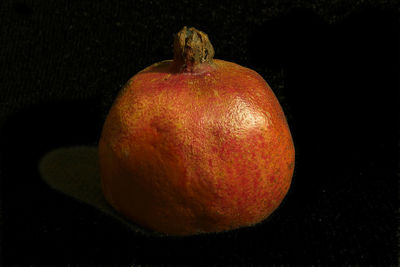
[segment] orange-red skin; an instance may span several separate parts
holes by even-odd
[[[215,59],[213,68],[204,68],[203,73],[178,73],[174,70],[173,61],[165,61],[152,65],[131,78],[121,91],[107,117],[99,144],[99,154],[102,185],[106,198],[114,208],[131,220],[147,228],[170,235],[189,235],[206,232],[218,232],[256,224],[269,216],[279,205],[289,189],[294,168],[294,148],[290,131],[281,107],[272,90],[260,75],[249,69],[230,62]]]

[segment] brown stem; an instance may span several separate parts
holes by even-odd
[[[192,27],[187,29],[186,25],[183,29],[176,34],[174,42],[174,62],[181,72],[198,72],[204,65],[213,66],[214,49],[208,37],[205,33],[198,30]]]

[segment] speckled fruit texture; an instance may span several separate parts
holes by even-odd
[[[107,117],[99,144],[99,154],[101,170],[101,179],[105,197],[114,208],[133,222],[155,231],[172,235],[189,235],[208,232],[218,232],[256,224],[269,216],[279,205],[289,189],[294,168],[294,148],[291,135],[282,109],[274,94],[262,77],[250,69],[222,60],[200,60],[200,64],[189,65],[196,61],[180,62],[175,54],[175,60],[169,60],[154,64],[132,77],[120,92]],[[191,28],[193,34],[200,32]]]

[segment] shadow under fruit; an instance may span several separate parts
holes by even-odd
[[[206,34],[193,28],[184,27],[176,36],[174,46],[174,59],[157,63],[143,70],[130,79],[118,95],[106,119],[99,144],[100,171],[103,190],[107,201],[118,211],[130,220],[155,231],[172,235],[189,235],[211,232],[219,232],[256,224],[269,216],[279,205],[289,189],[294,168],[294,146],[288,125],[281,107],[273,92],[261,76],[254,71],[230,62],[214,59],[214,50]]]

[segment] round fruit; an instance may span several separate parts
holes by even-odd
[[[174,59],[160,62],[148,67],[131,78],[120,92],[107,116],[99,143],[99,154],[102,186],[107,201],[118,211],[133,222],[158,232],[174,235],[188,235],[210,232],[218,232],[256,224],[269,216],[279,205],[289,189],[294,168],[294,148],[291,135],[282,109],[273,92],[261,76],[254,71],[231,62],[213,59],[214,50],[206,34],[193,28],[184,27],[176,36],[174,44]]]

